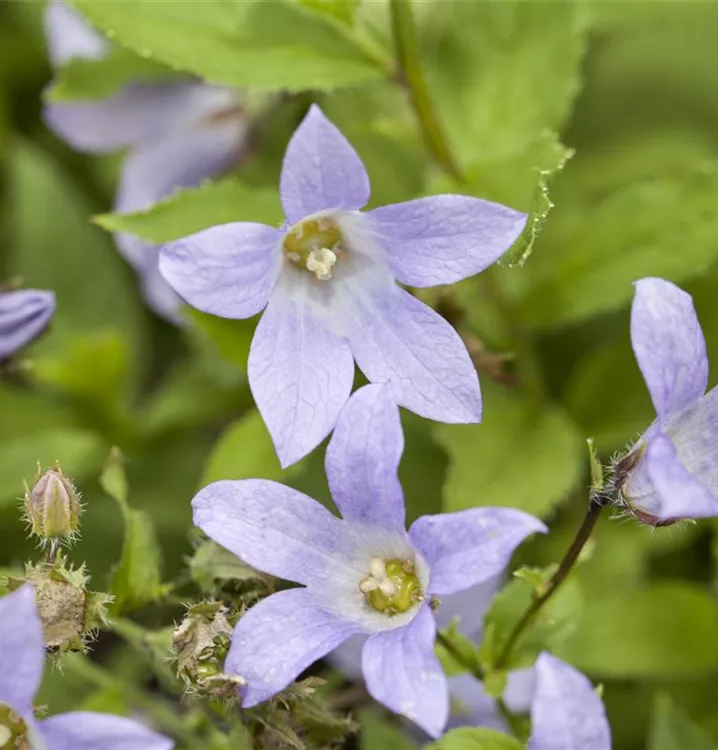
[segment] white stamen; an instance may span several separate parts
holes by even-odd
[[[386,576],[386,570],[384,561],[380,558],[376,557],[371,560],[370,569],[371,576],[381,582]]]
[[[12,735],[11,730],[4,726],[0,725],[0,748],[5,747],[8,743]]]
[[[394,582],[391,578],[386,578],[381,581],[379,588],[380,590],[385,596],[390,597],[394,596],[397,592],[398,588]]]
[[[314,273],[317,279],[324,281],[332,279],[332,269],[336,262],[337,258],[336,254],[330,249],[326,248],[319,248],[311,251],[308,256],[306,262],[306,269]]]
[[[364,594],[367,594],[372,592],[379,588],[379,582],[375,578],[371,577],[366,577],[360,581],[359,587],[361,592]]]

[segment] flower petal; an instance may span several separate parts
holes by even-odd
[[[131,145],[135,146],[156,144],[167,139],[195,135],[202,139],[202,132],[221,133],[223,129],[246,127],[241,118],[228,118],[212,123],[212,118],[224,113],[236,104],[236,95],[229,90],[200,83],[172,82],[131,84],[109,98],[99,101],[52,103],[45,107],[44,115],[47,125],[74,148],[87,153],[108,153]]]
[[[462,340],[448,322],[433,310],[396,285],[375,290],[361,289],[356,285],[353,294],[353,313],[349,335],[352,351],[360,368],[372,383],[389,383],[398,404],[426,418],[449,423],[473,423],[481,420],[481,396],[477,374]]]
[[[280,181],[281,199],[288,223],[293,224],[310,214],[329,209],[357,210],[365,206],[370,196],[369,179],[362,161],[352,146],[334,124],[329,121],[317,105],[313,104],[290,140],[285,154]]]
[[[0,702],[9,704],[22,715],[32,712],[32,703],[41,681],[43,671],[45,651],[42,627],[36,606],[33,588],[28,584],[0,599]]]
[[[249,708],[277,694],[313,663],[327,654],[356,631],[355,626],[329,613],[315,602],[310,593],[304,589],[291,589],[274,594],[255,605],[241,618],[234,631],[231,647],[225,665],[225,672],[243,677],[248,684],[243,689],[243,708]]]
[[[405,528],[405,516],[403,492],[397,473],[399,463],[404,447],[404,441],[398,409],[387,387],[370,385],[362,388],[354,394],[341,412],[326,453],[326,473],[334,501],[345,519],[357,521],[403,532]]]
[[[100,59],[106,55],[109,46],[106,40],[83,20],[77,13],[62,0],[51,0],[46,7],[43,22],[48,48],[48,53],[52,66],[58,67],[64,64],[74,57],[90,59]]]
[[[99,750],[106,748],[113,750],[172,750],[174,743],[171,739],[148,729],[139,722],[129,718],[114,715],[85,711],[57,715],[38,722],[38,727],[50,750]]]
[[[347,561],[353,553],[354,545],[343,522],[316,501],[297,491],[275,482],[257,479],[233,481],[218,481],[201,490],[193,499],[194,523],[218,543],[254,567],[272,575],[306,585],[315,584],[322,588],[327,580],[343,576],[356,577],[358,572],[348,568]]]
[[[0,293],[0,360],[6,359],[40,335],[48,326],[55,311],[56,303],[54,293],[49,291],[27,290],[19,290]]]
[[[648,479],[656,493],[658,503],[657,507],[645,509],[659,519],[671,519],[709,517],[718,515],[718,498],[700,480],[690,473],[680,458],[674,444],[666,435],[659,434],[649,441],[643,460]]]
[[[530,750],[611,750],[610,730],[602,702],[585,676],[567,664],[545,652],[539,656],[536,664],[537,678],[536,690],[531,709],[532,731],[528,746]]]
[[[175,290],[190,304],[201,311],[222,317],[240,319],[252,317],[264,308],[280,273],[282,260],[278,247],[279,233],[276,229],[258,223],[232,223],[214,227],[164,246],[160,253],[159,268],[163,276]]]
[[[377,241],[384,250],[393,273],[400,282],[418,287],[427,287],[453,283],[478,273],[492,264],[506,252],[520,235],[526,222],[527,215],[496,203],[464,195],[437,195],[382,207],[369,212],[368,217],[374,222]]]
[[[286,468],[312,451],[333,429],[342,408],[349,398],[354,376],[354,363],[349,344],[340,336],[333,332],[303,288],[303,280],[286,277],[281,279],[256,330],[250,350],[248,368],[249,384],[256,403],[273,439],[282,467]]]
[[[659,419],[663,422],[672,415],[688,407],[703,395],[706,389],[708,374],[708,363],[704,338],[690,296],[673,284],[658,278],[644,278],[635,283],[636,290],[631,313],[631,333],[632,345]]]
[[[373,635],[366,642],[363,652],[363,668],[367,689],[371,696],[391,710],[412,720],[432,737],[436,738],[441,735],[447,723],[449,711],[449,702],[447,680],[434,653],[436,629],[434,618],[428,605],[424,603],[411,623],[403,627]]]
[[[454,513],[424,516],[416,520],[409,530],[410,539],[423,555],[429,565],[431,573],[428,594],[450,594],[470,587],[501,573],[508,563],[515,549],[529,535],[537,532],[546,533],[547,529],[543,523],[534,517],[521,511],[508,508],[476,508]]]

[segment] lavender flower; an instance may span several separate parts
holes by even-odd
[[[539,657],[536,663],[536,687],[531,706],[532,732],[527,750],[611,750],[611,736],[603,705],[588,679],[575,669],[545,651]]]
[[[478,422],[481,417],[481,400],[477,375],[460,337],[442,317],[395,284],[395,280],[418,288],[452,283],[483,270],[501,256],[520,235],[526,215],[477,198],[457,195],[432,196],[362,212],[370,194],[369,178],[356,151],[315,104],[288,143],[279,186],[286,222],[280,230],[255,223],[234,223],[215,227],[164,247],[159,268],[171,285],[195,308],[226,318],[248,318],[267,308],[257,328],[249,356],[249,383],[257,404],[273,438],[282,466],[290,465],[312,450],[332,429],[351,392],[355,360],[370,382],[390,382],[397,403],[425,417],[451,423]]]
[[[172,82],[135,83],[106,100],[57,103],[46,105],[45,121],[58,135],[79,151],[98,154],[128,148],[130,152],[124,164],[114,208],[118,212],[138,211],[148,208],[178,188],[192,186],[227,169],[239,156],[247,138],[248,122],[240,109],[238,93],[199,82],[176,80]],[[57,66],[74,57],[97,59],[107,55],[107,43],[61,0],[53,0],[47,6],[45,24],[51,61]],[[120,233],[114,236],[119,250],[140,275],[146,300],[155,311],[174,322],[178,322],[181,300],[159,274],[157,265],[159,249],[131,235]]]
[[[0,600],[0,746],[33,750],[152,750],[170,750],[175,745],[170,739],[151,731],[136,721],[122,717],[92,712],[74,712],[54,716],[38,721],[34,719],[32,703],[42,678],[44,653],[42,625],[37,611],[32,586],[26,585]]]
[[[7,292],[0,292],[0,361],[7,359],[20,349],[27,345],[46,329],[55,311],[55,295],[50,291],[27,290],[16,290]]]
[[[657,278],[646,278],[637,282],[631,317],[631,334],[633,349],[658,416],[630,452],[616,467],[623,499],[640,520],[653,525],[663,525],[684,518],[694,518],[718,515],[718,388],[705,393],[708,376],[708,363],[704,338],[690,296],[671,283]]]
[[[278,693],[310,665],[356,633],[368,636],[362,652],[362,667],[368,691],[376,700],[415,722],[432,736],[439,736],[446,723],[449,711],[447,681],[433,652],[436,626],[429,599],[467,589],[497,575],[507,564],[515,547],[529,534],[546,530],[542,522],[518,510],[498,508],[478,508],[451,514],[421,517],[405,532],[403,493],[396,474],[404,443],[398,411],[387,386],[366,386],[355,394],[341,414],[326,454],[326,471],[333,498],[343,517],[342,521],[317,502],[283,485],[263,480],[219,481],[205,488],[193,499],[194,521],[210,537],[257,569],[304,586],[275,593],[252,608],[236,625],[224,671],[244,678],[243,705],[250,708]]]

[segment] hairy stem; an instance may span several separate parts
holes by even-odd
[[[603,506],[602,502],[591,500],[585,517],[573,541],[564,556],[557,570],[548,583],[544,592],[533,600],[511,632],[507,641],[494,666],[498,669],[502,669],[508,664],[513,649],[525,631],[531,624],[541,609],[551,598],[570,573],[580,553],[590,536],[598,519]]]
[[[458,165],[454,157],[437,116],[422,69],[418,44],[410,0],[390,0],[392,30],[397,60],[400,70],[402,82],[407,89],[427,146],[433,157],[440,166],[460,184],[465,181]]]

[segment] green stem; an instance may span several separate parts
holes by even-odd
[[[471,674],[478,680],[483,681],[485,676],[483,671],[480,666],[465,659],[459,650],[455,648],[453,644],[442,632],[437,630],[436,641],[459,663]]]
[[[206,743],[196,736],[185,724],[184,719],[167,704],[156,699],[141,689],[126,681],[120,680],[86,657],[79,655],[74,655],[62,661],[62,667],[64,671],[77,677],[102,689],[107,689],[118,692],[126,701],[142,710],[148,717],[152,719],[163,732],[183,742],[185,746],[191,750],[201,750],[206,747]]]
[[[570,573],[581,551],[588,540],[596,524],[603,506],[602,502],[591,500],[586,515],[573,541],[564,556],[557,570],[548,583],[544,592],[533,600],[513,629],[503,649],[494,665],[495,669],[504,669],[509,662],[512,650],[525,631],[531,624],[543,606],[547,603]]]
[[[459,183],[466,182],[452,153],[435,111],[421,65],[418,42],[411,8],[410,0],[390,0],[392,30],[398,64],[402,75],[402,81],[407,89],[427,146],[433,157],[440,166]]]

